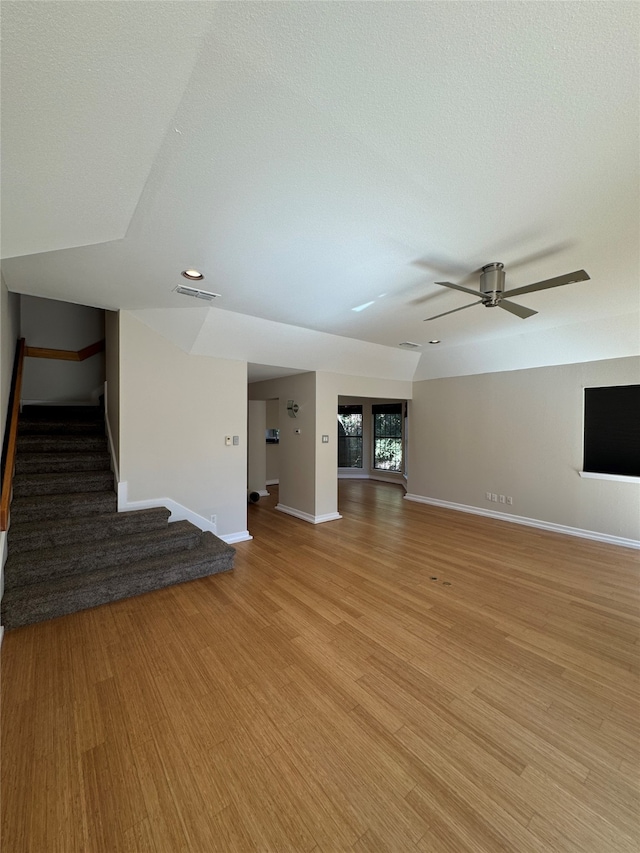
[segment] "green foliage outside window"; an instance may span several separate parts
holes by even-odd
[[[398,411],[391,413],[374,413],[374,469],[398,472],[402,472],[402,414],[399,406]]]

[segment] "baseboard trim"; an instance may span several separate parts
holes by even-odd
[[[361,472],[361,470],[357,470],[355,471],[338,471],[338,479],[370,479],[370,475]]]
[[[435,499],[413,494],[407,494],[403,497],[406,500],[487,517],[544,530],[607,543],[640,550],[640,540],[631,539],[588,530],[515,515],[452,502]]]
[[[277,479],[268,479],[265,484],[266,486],[275,485],[279,485],[279,479],[275,478]]]
[[[248,530],[247,530],[236,533],[218,536],[227,544],[233,544],[244,541],[248,541],[253,539]]]
[[[157,507],[165,507],[171,511],[169,522],[187,520],[203,531],[212,533],[229,544],[236,542],[245,541],[253,538],[247,530],[222,535],[217,533],[217,525],[199,514],[194,512],[183,505],[169,498],[161,498],[133,501],[128,501],[128,484],[125,480],[117,483],[117,500],[118,512],[124,512]]]
[[[275,508],[282,512],[312,524],[317,524],[340,519],[343,517],[338,513],[332,513],[316,516],[278,503]]]

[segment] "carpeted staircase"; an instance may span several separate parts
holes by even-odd
[[[233,568],[235,550],[212,534],[204,532],[187,521],[168,523],[170,511],[162,507],[118,514],[102,409],[95,407],[32,407],[25,407],[19,423],[18,442],[8,542],[8,557],[5,567],[5,590],[2,602],[2,624],[10,629]]]

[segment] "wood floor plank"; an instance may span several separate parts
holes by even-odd
[[[464,853],[635,853],[640,847],[640,573],[636,551],[404,501],[401,486],[357,480],[339,482],[341,520],[314,526],[276,511],[277,490],[248,509],[252,541],[237,543],[236,570],[6,633],[2,647],[2,849],[15,853]]]

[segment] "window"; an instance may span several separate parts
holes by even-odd
[[[585,388],[584,411],[584,457],[583,466],[585,472],[640,477],[640,385],[629,385],[594,388]]]
[[[362,405],[338,405],[338,468],[363,468],[363,414]]]
[[[373,456],[375,469],[396,472],[402,472],[402,425],[403,415],[401,402],[392,404],[376,404],[372,406],[374,433],[374,452]]]

